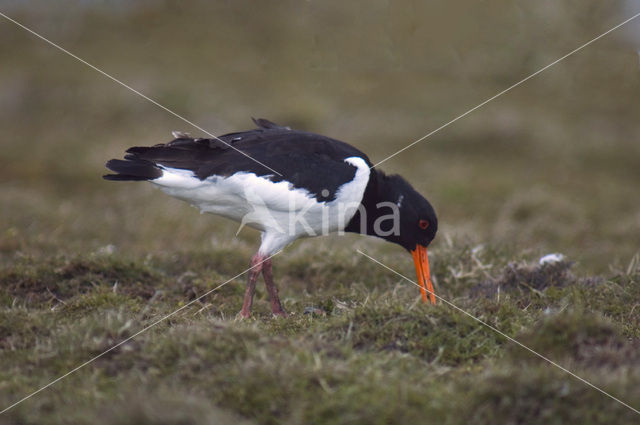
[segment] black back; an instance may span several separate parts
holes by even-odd
[[[226,134],[217,139],[199,138],[192,138],[182,135],[168,143],[147,147],[135,147],[128,149],[124,160],[112,160],[107,163],[107,167],[126,176],[110,175],[104,177],[113,180],[138,180],[159,177],[147,167],[154,164],[166,167],[191,170],[201,181],[211,176],[229,176],[239,172],[249,172],[261,176],[268,176],[273,182],[288,181],[293,187],[306,189],[321,202],[334,200],[339,187],[354,178],[356,167],[344,162],[345,158],[356,156],[364,159],[370,167],[372,165],[366,155],[349,144],[321,135],[293,130],[263,119],[253,120],[259,127],[249,131]],[[145,165],[145,169],[142,178],[126,178],[132,175],[133,164]],[[134,163],[127,167],[125,162]],[[282,175],[275,174],[272,169]]]

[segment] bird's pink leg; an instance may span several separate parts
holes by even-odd
[[[251,314],[251,310],[255,291],[256,287],[256,282],[259,275],[264,265],[264,257],[257,253],[252,257],[250,265],[252,267],[248,273],[248,281],[246,290],[242,309],[239,315],[244,318],[249,318]]]
[[[265,280],[265,284],[270,297],[272,312],[275,316],[286,317],[288,316],[286,312],[283,308],[280,301],[278,294],[278,290],[273,280],[272,268],[272,264],[271,259],[266,259],[262,265],[263,266],[262,270],[263,276]]]

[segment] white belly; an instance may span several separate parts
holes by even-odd
[[[369,177],[370,171],[366,162],[361,157],[352,157],[344,160],[357,168],[354,179],[340,186],[333,201],[320,202],[305,189],[294,189],[289,182],[283,181],[275,183],[265,177],[260,177],[252,173],[240,172],[228,177],[213,176],[203,180],[198,179],[191,171],[163,167],[163,176],[151,181],[160,187],[165,193],[188,202],[197,207],[202,211],[223,216],[259,230],[263,231],[263,242],[260,248],[261,254],[270,254],[283,248],[297,238],[320,235],[343,230],[355,213],[362,199]]]

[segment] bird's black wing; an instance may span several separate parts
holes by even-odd
[[[135,147],[128,149],[124,160],[112,160],[107,163],[107,167],[122,174],[121,169],[126,168],[130,172],[131,166],[126,167],[126,163],[134,163],[145,169],[145,175],[154,176],[148,166],[159,166],[190,170],[201,180],[214,176],[226,177],[241,172],[253,173],[259,176],[266,176],[274,182],[285,181],[291,183],[293,187],[306,189],[320,201],[332,201],[340,187],[355,177],[356,167],[344,161],[348,157],[362,157],[370,167],[372,165],[366,155],[347,143],[316,134],[292,130],[263,119],[254,120],[259,128],[249,131],[226,134],[217,139],[199,138],[194,139],[183,134],[177,134],[177,138],[168,143],[147,147]],[[120,180],[127,179],[114,175],[108,175],[107,179]]]

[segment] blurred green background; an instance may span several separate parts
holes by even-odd
[[[174,1],[1,1],[0,10],[214,134],[251,128],[250,115],[345,140],[366,151],[375,163],[640,11],[640,3],[602,0],[558,1],[391,1],[387,2],[249,1],[184,2]],[[639,65],[640,21],[636,21],[602,39],[380,166],[384,171],[402,174],[434,203],[442,224],[435,246],[449,238],[499,245],[533,254],[562,251],[586,270],[601,271],[616,262],[626,263],[640,247],[640,70]],[[169,141],[171,129],[202,133],[5,20],[0,18],[0,223],[0,256],[6,264],[18,255],[38,256],[93,251],[110,244],[127,255],[181,248],[195,249],[225,244],[234,238],[236,225],[218,217],[201,217],[196,211],[142,184],[116,184],[101,180],[105,160],[121,156],[125,147]],[[257,232],[242,231],[238,243],[256,244]],[[307,242],[349,247],[356,235],[339,241]]]

